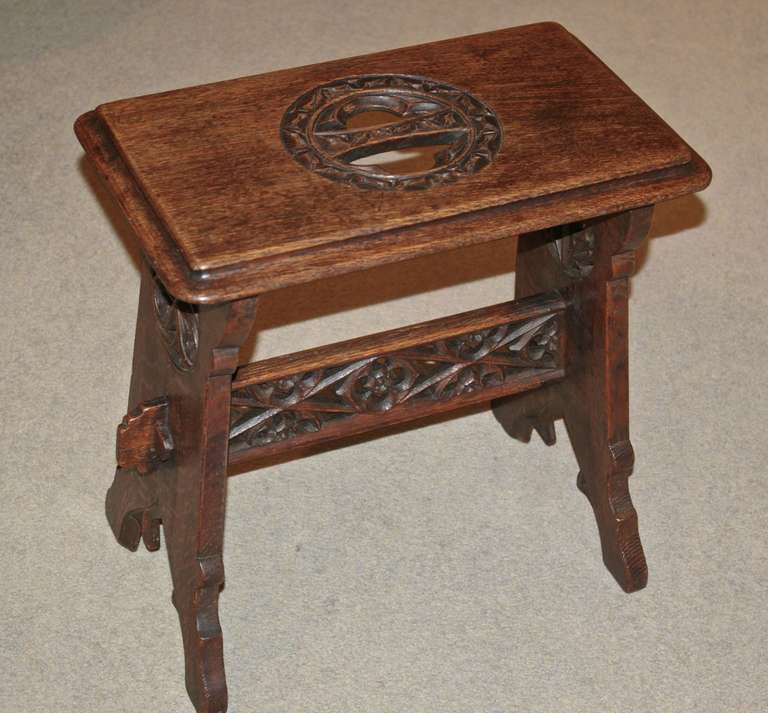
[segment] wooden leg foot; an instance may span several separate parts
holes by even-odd
[[[173,602],[179,617],[183,637],[187,691],[198,713],[224,713],[228,707],[223,655],[223,640],[218,613],[219,593],[224,583],[223,542],[232,374],[237,366],[239,349],[254,322],[256,299],[216,305],[189,306],[172,298],[145,263],[143,270],[128,413],[118,429],[117,452],[119,466],[107,495],[106,510],[110,526],[121,544],[134,551],[142,539],[149,550],[159,549],[161,522],[173,581]]]
[[[598,526],[604,563],[624,591],[631,592],[639,590],[646,586],[648,573],[645,557],[638,531],[638,517],[629,493],[628,478],[632,470],[634,457],[631,444],[627,441],[609,450],[604,477],[586,475],[584,470],[577,475],[577,487],[587,498],[592,506]]]
[[[159,517],[157,511],[157,499],[148,482],[134,471],[118,468],[112,485],[107,492],[106,501],[106,515],[111,528],[116,538],[121,545],[132,551],[136,550],[142,537],[148,550],[153,551],[159,549]]]
[[[577,485],[590,501],[598,526],[604,563],[625,592],[640,590],[647,584],[647,567],[638,529],[638,517],[630,496],[628,481],[634,465],[634,452],[629,439],[628,320],[628,299],[629,277],[634,271],[635,252],[645,237],[650,220],[650,210],[643,209],[608,218],[590,227],[595,254],[589,276],[575,284],[573,305],[569,314],[571,343],[570,376],[561,384],[561,403],[568,432],[580,469]]]
[[[513,400],[493,409],[509,434],[527,440],[534,427],[547,439],[552,437],[551,421],[563,416],[580,470],[576,483],[591,503],[599,529],[604,563],[625,591],[630,592],[643,588],[647,581],[647,567],[638,531],[638,517],[629,495],[628,480],[635,460],[629,438],[628,323],[629,280],[635,269],[636,254],[648,231],[652,209],[642,208],[584,223],[521,236],[519,243],[517,298],[549,289],[560,289],[570,302],[566,315],[568,356],[565,379],[527,395],[516,407]]]
[[[198,713],[224,713],[227,709],[228,699],[223,656],[223,637],[219,621],[218,608],[219,595],[224,579],[224,570],[221,556],[195,558],[190,586],[175,588],[172,600],[178,612],[182,633],[185,655],[185,677],[187,692]]]

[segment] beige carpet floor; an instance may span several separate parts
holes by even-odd
[[[103,497],[114,470],[114,427],[123,415],[128,385],[138,278],[130,233],[85,164],[71,127],[76,115],[107,100],[546,19],[559,20],[585,41],[709,161],[716,177],[706,193],[659,207],[650,246],[632,292],[632,435],[638,459],[632,488],[651,570],[646,591],[623,595],[602,565],[589,504],[575,489],[576,466],[562,427],[556,447],[512,442],[485,410],[256,471],[230,480],[226,551],[227,586],[220,600],[233,713],[427,713],[768,712],[767,604],[768,316],[766,241],[768,227],[768,5],[764,2],[397,1],[275,2],[0,2],[0,449],[0,577],[0,710],[17,713],[189,711],[165,553],[130,553],[115,544],[103,515]],[[255,348],[262,357],[499,301],[513,292],[514,245],[500,243],[269,295],[264,301]]]

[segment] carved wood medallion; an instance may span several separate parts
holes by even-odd
[[[473,393],[529,378],[531,374],[559,369],[562,363],[560,351],[560,315],[552,314],[458,335],[392,353],[386,353],[327,368],[305,371],[275,380],[253,384],[234,390],[232,396],[232,423],[230,437],[232,444],[252,448],[292,439],[303,434],[319,432],[330,424],[365,414],[379,414],[425,402],[446,402]]]
[[[365,189],[396,190],[424,189],[450,182],[481,170],[492,161],[502,144],[502,128],[496,115],[487,105],[467,92],[450,85],[422,77],[403,75],[367,75],[339,79],[316,87],[299,96],[285,112],[281,125],[281,137],[289,153],[304,167],[327,178]],[[376,163],[374,156],[410,150],[419,160],[415,162]]]
[[[172,297],[155,276],[154,304],[156,319],[160,334],[169,356],[174,365],[181,371],[190,371],[196,364],[199,345],[199,319],[196,306],[179,301]]]

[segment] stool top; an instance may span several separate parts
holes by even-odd
[[[711,178],[707,165],[653,111],[577,39],[556,23],[541,23],[108,103],[80,117],[74,126],[79,139],[125,211],[151,263],[172,295],[190,302],[215,302],[241,298],[295,283],[645,205],[705,188]]]

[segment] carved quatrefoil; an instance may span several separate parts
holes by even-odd
[[[490,108],[471,94],[448,84],[421,77],[402,75],[367,75],[339,79],[316,87],[299,96],[285,112],[280,126],[283,144],[298,163],[319,175],[365,189],[394,190],[424,189],[450,182],[479,171],[491,163],[502,143],[502,130],[499,120]]]

